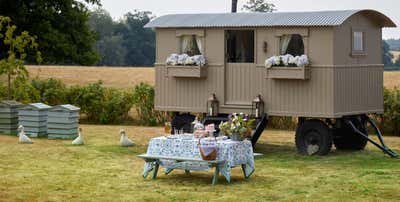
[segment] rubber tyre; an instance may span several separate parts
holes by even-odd
[[[339,128],[335,128],[333,133],[334,139],[333,141],[335,146],[337,150],[345,150],[356,151],[363,150],[366,146],[368,142],[369,141],[357,133],[352,129],[350,125],[347,124],[343,121],[341,121],[341,127]],[[364,133],[364,134],[368,135],[368,130],[367,132],[366,126],[360,119],[356,117],[355,117],[350,118],[350,119],[357,129]]]
[[[298,152],[303,155],[326,155],[331,151],[333,139],[332,136],[331,131],[327,125],[320,120],[311,119],[313,120],[307,120],[303,123],[299,125],[296,131],[295,141]],[[318,146],[318,150],[311,154],[309,154],[308,149],[311,146]]]
[[[174,129],[178,129],[179,130],[184,129],[182,130],[186,133],[188,133],[192,132],[192,123],[195,119],[195,116],[194,116],[190,114],[182,114],[174,116],[174,117],[171,123],[171,134],[174,134]]]

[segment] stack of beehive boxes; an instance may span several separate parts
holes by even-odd
[[[11,134],[15,135],[17,134],[18,122],[18,109],[24,106],[20,103],[15,101],[9,100],[11,101],[2,101],[0,104],[0,133],[3,134]]]
[[[33,104],[29,104],[24,107],[20,109],[18,113],[19,125],[23,125],[25,130],[25,133],[31,137],[43,137],[47,135],[47,124],[48,112],[50,108],[52,107],[42,103],[31,103]]]
[[[51,109],[48,114],[48,139],[73,139],[78,136],[79,118],[79,114],[80,108],[72,105],[66,104],[68,105],[60,105],[56,106]]]

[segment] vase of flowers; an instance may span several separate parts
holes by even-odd
[[[250,138],[252,134],[252,131],[255,126],[255,119],[252,119],[242,113],[240,114],[236,114],[237,113],[230,115],[230,116],[229,120],[220,124],[219,127],[222,132],[223,133],[230,136],[231,140],[236,141],[241,141],[247,138]]]

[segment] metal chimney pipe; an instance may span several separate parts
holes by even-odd
[[[232,13],[236,13],[237,12],[237,8],[238,0],[232,0],[232,4],[231,11]]]

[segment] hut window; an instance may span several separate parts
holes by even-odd
[[[202,54],[202,41],[203,41],[202,37],[199,37],[195,35],[183,35],[181,38],[181,53],[185,53],[189,55],[189,56],[198,55]]]
[[[299,56],[304,54],[304,46],[303,37],[299,34],[291,34],[287,35],[282,35],[280,38],[280,54],[283,55],[290,54],[294,56]]]
[[[226,46],[227,58],[227,62],[232,63],[253,63],[254,61],[254,31],[252,30],[230,30],[226,31]]]
[[[364,44],[363,37],[364,33],[360,31],[354,31],[353,34],[353,51],[364,51]]]

